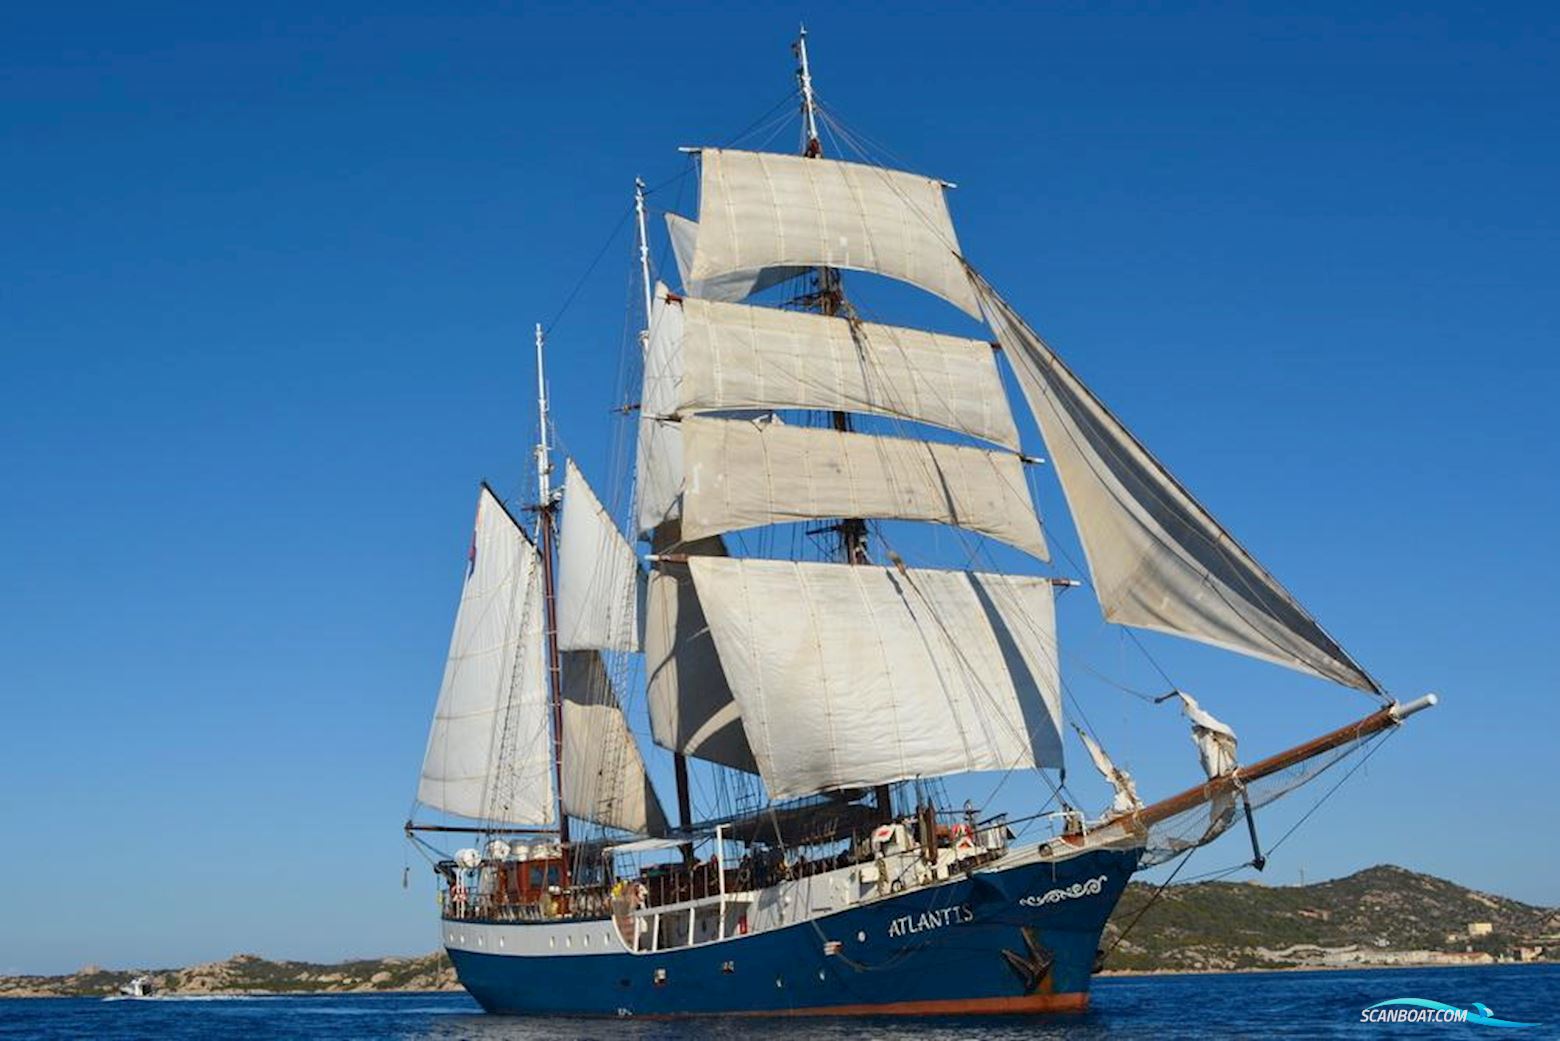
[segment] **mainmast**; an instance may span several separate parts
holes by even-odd
[[[804,122],[803,157],[820,158],[823,152],[817,126],[816,106],[807,47],[807,31],[802,24],[794,49],[799,65],[797,75],[802,97],[802,110]],[[867,532],[865,520],[861,518],[841,518],[837,528],[841,558],[849,565],[869,564],[866,541]],[[817,307],[826,316],[838,316],[843,300],[842,280],[837,268],[821,267],[817,269]],[[879,785],[875,790],[875,805],[885,819],[892,816],[892,794],[889,785]],[[850,417],[845,411],[833,411],[831,417],[836,431],[847,432],[851,429]]]
[[[647,349],[651,333],[650,326],[653,309],[653,290],[651,277],[645,201],[645,184],[642,178],[635,177],[635,209],[640,269],[642,278],[645,324],[639,335],[642,353]],[[692,828],[690,786],[687,759],[683,753],[674,751],[673,758],[679,828],[686,833]],[[689,843],[682,846],[684,861],[691,867],[693,862],[693,845]]]
[[[653,292],[651,278],[645,202],[645,183],[642,178],[635,177],[635,210],[637,226],[639,262],[642,278],[645,324],[640,335],[642,352],[647,345],[650,333],[649,327],[653,304]]]
[[[553,761],[559,838],[564,850],[562,869],[562,885],[569,885],[569,827],[563,799],[563,739],[561,661],[558,647],[555,572],[556,507],[551,494],[551,445],[548,397],[544,365],[544,334],[542,325],[538,322],[535,329],[539,435],[535,451],[538,497],[537,514],[544,597],[544,629],[553,723]]]

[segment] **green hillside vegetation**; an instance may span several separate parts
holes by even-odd
[[[1521,942],[1560,930],[1555,911],[1470,890],[1448,881],[1384,864],[1335,880],[1304,886],[1273,887],[1254,882],[1216,882],[1171,886],[1150,907],[1104,966],[1116,970],[1288,967],[1312,962],[1301,952],[1279,957],[1274,954],[1299,944],[1332,949],[1356,947],[1373,951],[1475,951],[1501,957]],[[1151,898],[1156,887],[1136,882],[1129,887],[1107,928],[1104,946],[1108,947]],[[1489,922],[1493,929],[1488,936],[1468,938],[1468,926],[1475,922]]]

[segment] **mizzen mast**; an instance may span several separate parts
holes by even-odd
[[[549,406],[544,363],[544,329],[538,322],[535,327],[539,435],[536,447],[538,539],[543,583],[544,633],[549,690],[551,700],[554,784],[557,801],[557,819],[560,844],[563,848],[562,885],[569,885],[569,826],[564,804],[563,779],[563,704],[562,671],[558,640],[555,570],[556,548],[556,508],[551,489],[552,468]]]

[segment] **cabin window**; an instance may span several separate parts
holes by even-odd
[[[534,889],[540,888],[543,883],[543,869],[541,865],[532,865],[529,869],[529,888]]]
[[[547,868],[547,884],[550,886],[556,886],[560,884],[561,880],[560,869],[556,864]]]

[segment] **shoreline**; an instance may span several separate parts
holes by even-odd
[[[429,989],[423,988],[359,990],[351,989],[307,991],[239,990],[174,992],[139,999],[121,998],[112,994],[0,993],[0,1001],[65,1000],[196,1001],[216,999],[284,999],[290,998],[435,996],[467,993],[459,986],[452,988]],[[1438,969],[1508,968],[1558,966],[1560,961],[1542,960],[1529,962],[1507,961],[1458,965],[1439,963],[1411,964],[1379,964],[1340,966],[1302,966],[1228,969],[1185,969],[1105,970],[1095,975],[1095,980],[1126,980],[1177,977],[1323,973],[1358,971],[1417,971]]]
[[[1503,961],[1461,964],[1436,962],[1432,963],[1335,965],[1305,965],[1274,967],[1256,967],[1221,969],[1166,969],[1104,970],[1096,974],[1094,978],[1139,978],[1171,976],[1239,975],[1285,973],[1321,973],[1359,971],[1389,971],[1398,970],[1417,971],[1435,969],[1465,969],[1529,966],[1560,966],[1560,961],[1548,960]]]

